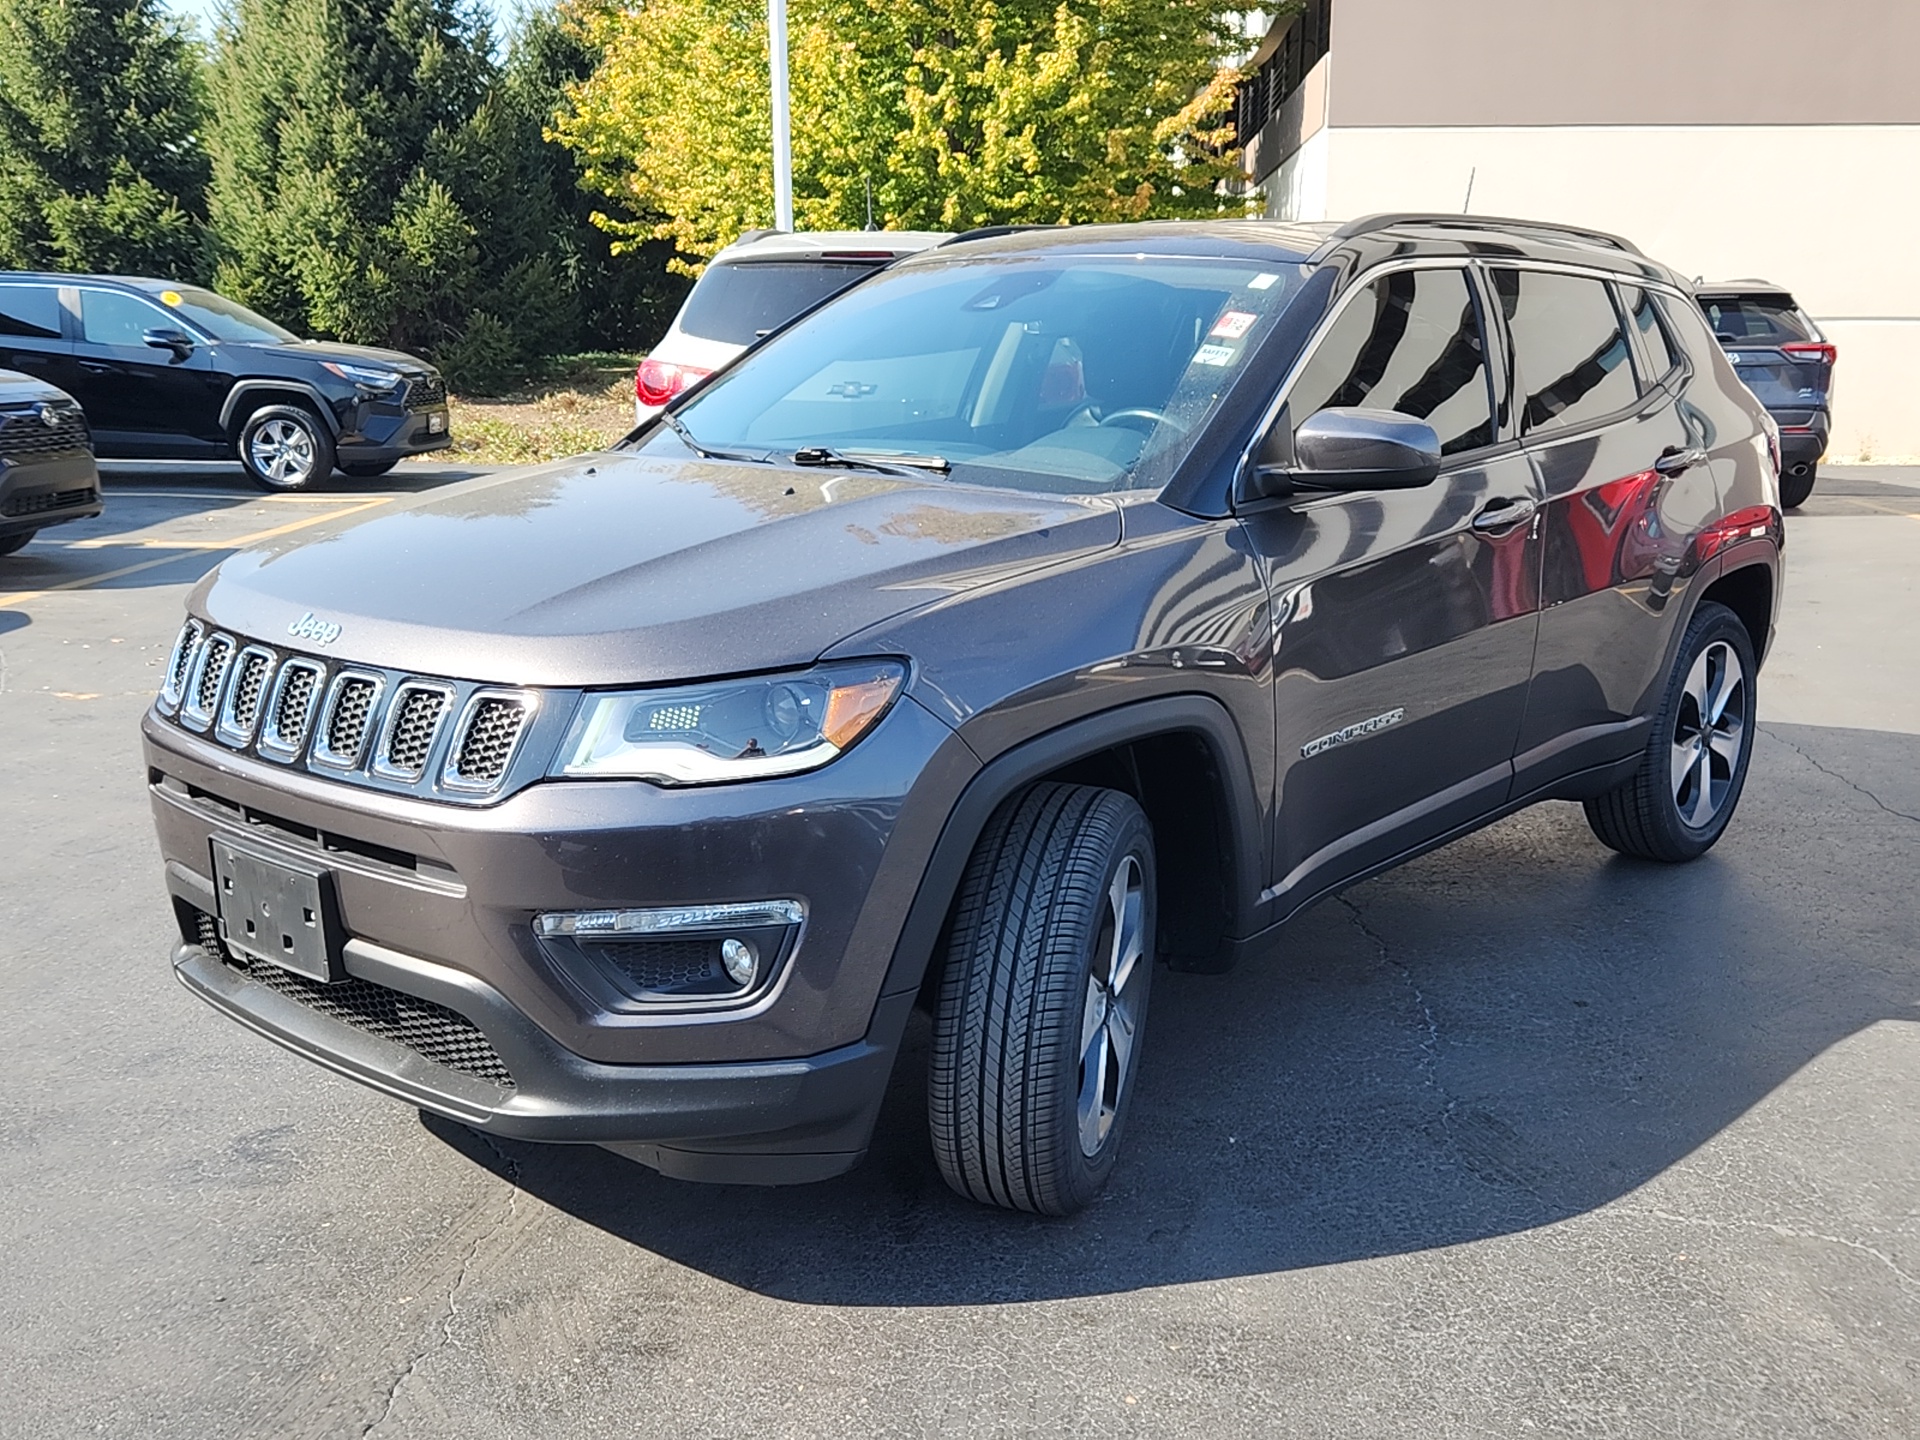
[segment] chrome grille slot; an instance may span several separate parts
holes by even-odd
[[[315,763],[335,768],[350,769],[360,764],[384,684],[378,675],[355,671],[341,673],[333,680],[320,718],[311,756]]]
[[[212,720],[217,710],[225,680],[236,649],[236,643],[231,636],[216,633],[208,637],[200,646],[186,689],[186,698],[181,711],[182,720],[193,728],[204,729]]]
[[[257,646],[249,646],[242,650],[233,665],[234,677],[215,732],[224,742],[243,746],[251,739],[258,721],[275,658],[272,652]]]
[[[481,690],[469,700],[441,778],[448,788],[470,792],[492,790],[502,782],[538,702],[531,692]]]
[[[452,687],[407,680],[397,687],[373,767],[375,772],[388,778],[415,780],[424,772],[435,740],[453,699]]]
[[[169,658],[159,699],[162,710],[171,711],[177,708],[185,692],[186,683],[192,669],[197,645],[204,632],[204,627],[196,620],[188,620],[181,629]]]
[[[283,665],[269,693],[258,748],[261,754],[275,760],[289,761],[299,754],[309,735],[315,709],[320,696],[320,683],[324,672],[319,662],[295,657]]]

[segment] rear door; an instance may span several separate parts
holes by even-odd
[[[152,301],[131,292],[77,286],[79,333],[74,349],[76,395],[95,430],[103,454],[194,458],[223,451],[219,404],[225,381],[214,372],[210,345],[202,342],[186,355],[144,344],[143,334],[150,329],[181,330],[181,320]]]
[[[0,368],[18,370],[66,389],[73,345],[63,332],[63,313],[57,284],[24,281],[0,281]]]
[[[1643,740],[1642,721],[1665,674],[1666,641],[1678,609],[1677,583],[1696,535],[1716,512],[1717,496],[1704,437],[1679,404],[1679,354],[1644,292],[1591,275],[1507,267],[1489,267],[1515,361],[1512,403],[1541,494],[1541,613],[1535,670],[1516,755],[1516,795],[1632,752]]]
[[[1343,300],[1289,389],[1283,422],[1295,425],[1329,405],[1380,407],[1430,421],[1441,438],[1445,457],[1439,478],[1425,488],[1307,497],[1247,514],[1244,531],[1265,570],[1276,609],[1277,812],[1273,892],[1284,913],[1316,892],[1481,817],[1504,802],[1531,669],[1537,613],[1532,474],[1516,443],[1502,443],[1493,415],[1489,349],[1479,289],[1463,264],[1400,268],[1360,284]]]

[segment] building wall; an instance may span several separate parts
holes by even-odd
[[[1275,116],[1250,160],[1271,216],[1337,219],[1386,210],[1464,211],[1564,221],[1618,232],[1685,274],[1711,280],[1755,276],[1788,286],[1839,347],[1831,458],[1920,458],[1920,186],[1920,81],[1911,77],[1912,57],[1920,53],[1920,0],[1824,0],[1818,8],[1776,0],[1611,0],[1603,6],[1566,0],[1334,0],[1331,47],[1312,98],[1325,117],[1318,127]]]

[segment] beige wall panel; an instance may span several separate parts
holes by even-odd
[[[1761,124],[1920,123],[1920,85],[1914,67],[1920,52],[1920,0],[1435,0],[1333,0],[1331,47],[1340,69],[1331,115],[1333,125]]]
[[[1852,454],[1866,437],[1880,454],[1920,455],[1920,374],[1920,272],[1913,239],[1920,226],[1920,125],[1843,127],[1567,127],[1350,129],[1335,125],[1326,130],[1326,214],[1337,219],[1386,210],[1461,211],[1471,176],[1473,212],[1584,224],[1619,233],[1685,274],[1713,279],[1758,276],[1788,286],[1842,347],[1837,383],[1835,452]],[[1343,61],[1334,90],[1336,104],[1348,72]]]

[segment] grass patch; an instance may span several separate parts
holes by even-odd
[[[482,465],[531,464],[602,449],[628,432],[633,426],[633,376],[641,355],[613,351],[557,357],[544,363],[539,373],[497,397],[449,397],[451,447],[425,458],[443,462],[450,458]]]

